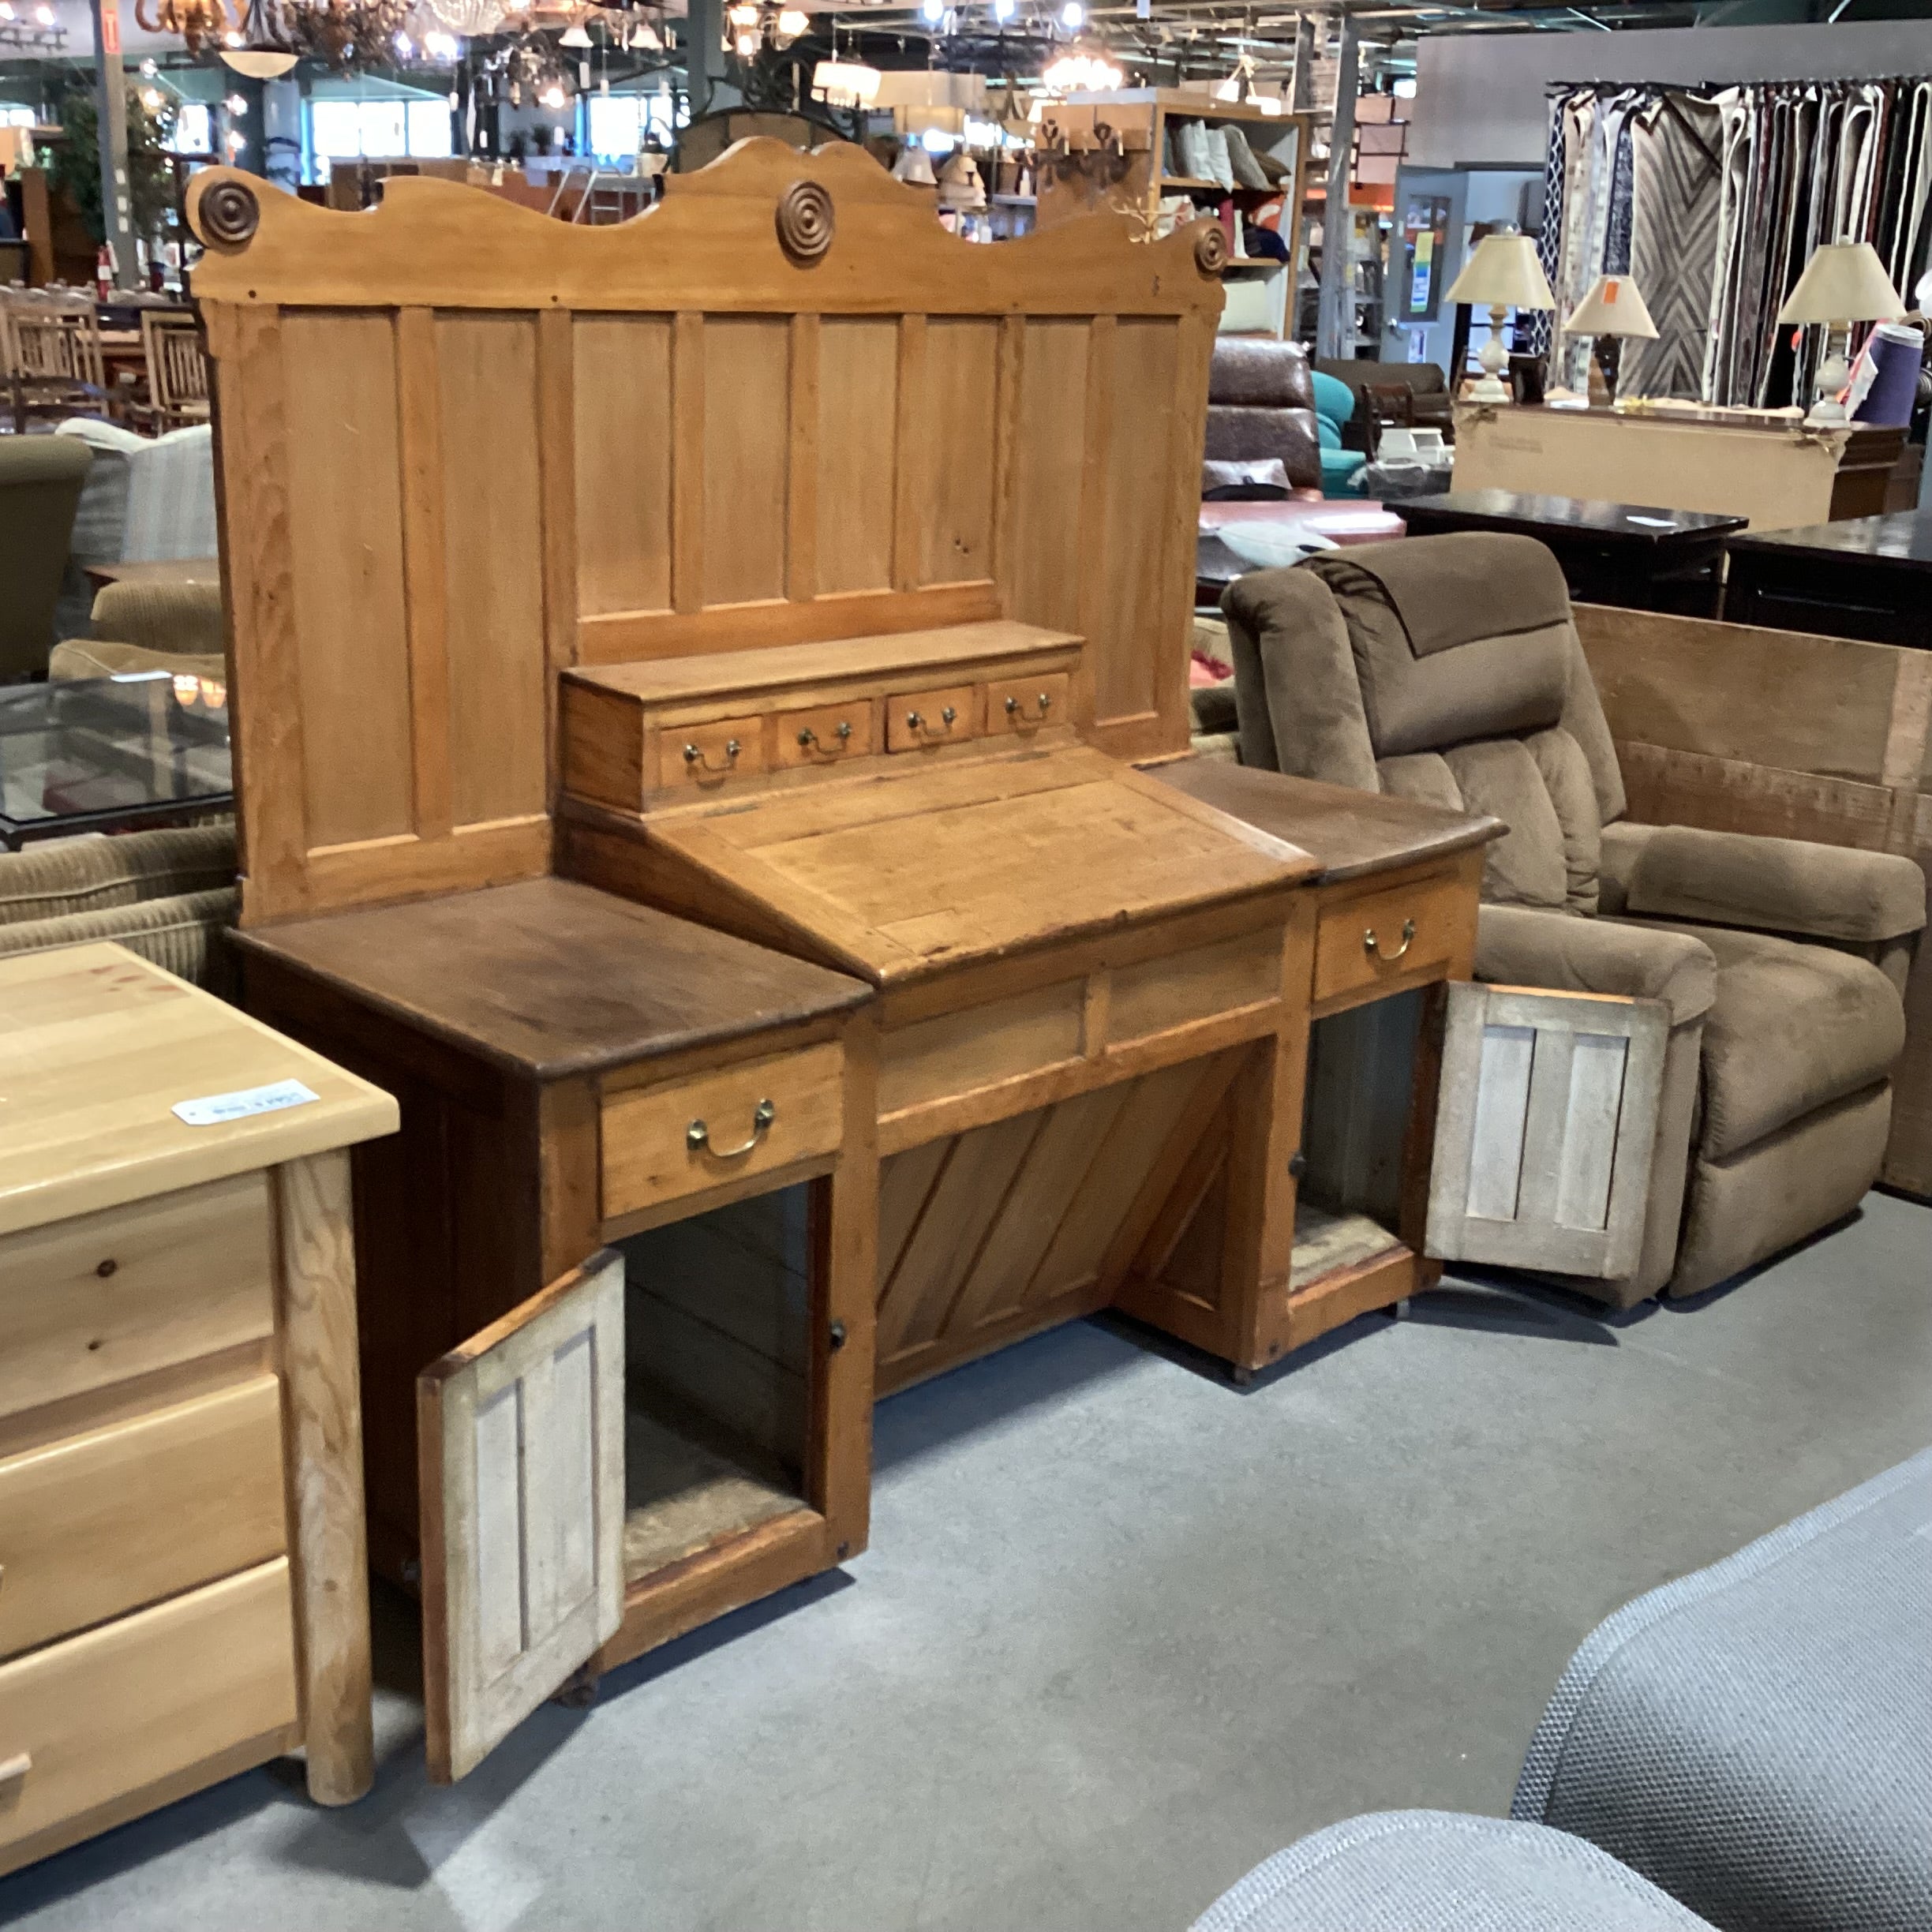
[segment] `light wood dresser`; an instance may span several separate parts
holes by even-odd
[[[99,943],[0,962],[0,1871],[17,1866],[282,1753],[305,1745],[309,1793],[325,1804],[360,1797],[373,1779],[369,1657],[347,1145],[394,1131],[397,1108],[385,1094],[116,945]]]

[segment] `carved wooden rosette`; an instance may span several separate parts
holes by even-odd
[[[779,200],[775,217],[777,237],[788,256],[800,266],[811,266],[822,260],[831,245],[836,223],[831,196],[820,182],[802,179],[787,187]]]

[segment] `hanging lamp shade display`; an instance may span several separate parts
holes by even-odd
[[[959,213],[980,212],[987,206],[984,185],[974,158],[963,149],[955,152],[947,162],[938,176],[938,204],[941,208]]]

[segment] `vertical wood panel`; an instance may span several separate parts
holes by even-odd
[[[999,322],[997,443],[994,480],[990,573],[997,580],[1003,578],[1012,548],[1016,455],[1022,426],[1019,419],[1025,327],[1023,317],[1009,314]]]
[[[290,467],[288,495],[296,655],[305,738],[305,837],[310,849],[406,833],[414,827],[407,628],[404,600],[397,374],[395,329],[387,315],[289,313],[283,322],[287,447],[301,455]],[[264,773],[257,788],[278,782]]]
[[[1055,319],[1028,321],[1022,357],[1020,414],[1028,429],[1016,460],[1013,560],[1006,585],[1009,615],[1026,621],[1073,630],[1080,625],[1080,576],[1094,560],[1080,558],[1081,481],[1084,467],[1086,378],[1089,324],[1082,319]],[[1095,640],[1097,651],[1107,649],[1105,640]]]
[[[576,660],[578,626],[574,324],[571,316],[559,309],[539,312],[537,320],[537,414],[542,556],[541,596],[545,640],[544,801],[548,807],[561,766],[559,677]]]
[[[924,355],[924,402],[915,450],[926,472],[919,500],[922,539],[917,564],[919,583],[934,584],[984,579],[991,575],[995,469],[998,459],[999,323],[990,318],[934,318],[927,324]]]
[[[900,316],[898,331],[895,428],[894,509],[893,524],[892,582],[894,589],[911,589],[917,583],[921,545],[919,537],[920,492],[927,472],[921,451],[926,430],[923,419],[927,319],[923,315],[909,314]]]
[[[531,483],[539,477],[535,321],[526,315],[447,314],[438,318],[445,472],[444,518],[449,668],[451,796],[457,823],[473,823],[542,812],[546,796],[545,657],[532,643],[543,636],[543,549],[541,521],[530,515]],[[506,479],[524,479],[523,489],[505,487]]]
[[[800,313],[792,317],[790,324],[785,594],[794,600],[810,600],[818,588],[818,445],[822,428],[819,396],[821,361],[821,324],[817,314]]]
[[[706,334],[702,315],[682,311],[675,316],[671,346],[672,456],[669,483],[672,541],[672,604],[676,612],[687,613],[699,610],[704,603],[706,432],[705,406]]]
[[[245,915],[249,922],[300,909],[304,895],[305,769],[305,739],[290,559],[289,469],[280,312],[210,304],[206,309],[211,348],[216,358],[215,433],[226,620],[230,643],[230,703],[238,796],[245,801],[239,825],[242,870],[249,879]]]
[[[1099,646],[1088,655],[1095,680],[1096,716],[1103,719],[1141,716],[1157,710],[1166,684],[1174,683],[1174,626],[1192,623],[1191,557],[1185,612],[1178,606],[1166,537],[1173,511],[1165,475],[1150,474],[1149,455],[1174,444],[1178,337],[1174,323],[1125,317],[1114,329],[1110,390],[1102,401],[1109,427],[1097,460],[1099,493],[1106,509],[1088,556],[1098,560],[1084,579],[1091,615],[1086,632]]]
[[[897,417],[897,324],[889,319],[826,317],[819,326],[817,459],[817,589],[822,593],[890,587],[895,481],[893,458]]]
[[[670,608],[672,432],[670,317],[579,316],[575,325],[574,418],[578,593],[581,614]]]
[[[704,352],[703,600],[705,605],[782,598],[786,582],[787,430],[789,420],[789,320],[781,316],[710,316],[706,320]]]
[[[1509,1220],[1516,1217],[1522,1174],[1524,1138],[1536,1039],[1533,1028],[1495,1026],[1485,1028],[1481,1041],[1467,1207],[1469,1214],[1486,1219]]]
[[[403,522],[416,828],[420,837],[447,835],[453,822],[450,746],[450,693],[445,588],[444,461],[435,314],[425,307],[401,309],[397,324]]]

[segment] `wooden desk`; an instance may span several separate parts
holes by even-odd
[[[848,1558],[867,1540],[875,1175],[872,1038],[861,983],[581,886],[549,878],[238,934],[248,1005],[390,1088],[401,1100],[401,1135],[356,1154],[371,1549],[378,1571],[413,1585],[422,1550],[442,1542],[448,1496],[418,1485],[418,1372],[515,1312],[606,1244],[661,1230],[672,1237],[631,1255],[624,1383],[629,1499],[622,1525],[623,1621],[590,1662],[593,1676],[720,1613]],[[726,1262],[770,1237],[774,1204],[796,1196],[799,1305],[788,1309]],[[450,1649],[426,1623],[426,1667],[434,1676]]]
[[[1769,421],[1739,411],[1647,412],[1458,404],[1454,487],[1458,492],[1490,489],[1642,504],[1745,518],[1755,530],[1784,528],[1870,515],[1885,508],[1888,485],[1904,448],[1904,430],[1855,425],[1814,430],[1799,421]]]
[[[1402,511],[1409,534],[1420,536],[1464,530],[1488,530],[1529,535],[1545,544],[1557,558],[1574,601],[1708,616],[1717,615],[1722,593],[1725,540],[1746,528],[1744,517],[1482,489],[1457,491],[1404,504]]]
[[[26,955],[0,963],[0,1870],[9,1870],[301,1745],[310,1795],[328,1804],[360,1797],[373,1778],[348,1146],[393,1133],[398,1110],[388,1095],[113,944]],[[211,1125],[187,1123],[177,1103],[299,1082],[307,1100]]]
[[[1732,623],[1932,649],[1932,514],[1905,511],[1735,538],[1731,542],[1724,616]]]
[[[1387,1306],[1435,1285],[1442,1266],[1424,1254],[1447,983],[1472,977],[1483,848],[1507,829],[1496,819],[1204,758],[1162,765],[1149,775],[1206,805],[1309,851],[1323,867],[1308,892],[1316,908],[1316,937],[1305,997],[1312,1022],[1306,1077],[1297,1077],[1297,1108],[1306,1114],[1294,1160],[1267,1178],[1272,1218],[1293,1229],[1293,1259],[1285,1279],[1264,1280],[1250,1312],[1208,1265],[1217,1252],[1239,1121],[1230,1114],[1206,1136],[1169,1211],[1166,1252],[1153,1254],[1120,1305],[1251,1371],[1368,1310]],[[1404,994],[1421,996],[1413,1018],[1395,1009]]]

